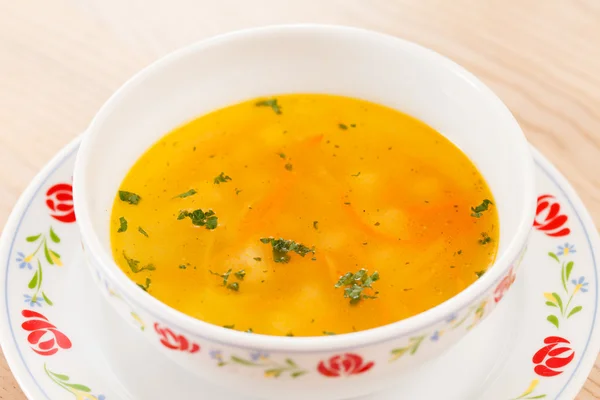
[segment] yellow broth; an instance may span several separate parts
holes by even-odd
[[[418,314],[449,299],[478,279],[493,262],[497,252],[499,224],[493,197],[486,183],[472,162],[454,145],[429,126],[401,112],[363,100],[331,95],[297,94],[242,102],[197,118],[163,137],[136,162],[125,178],[113,206],[110,226],[113,255],[120,268],[146,292],[185,314],[223,327],[263,334],[305,336],[348,333],[385,325]]]

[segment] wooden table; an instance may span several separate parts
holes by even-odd
[[[476,74],[502,98],[516,116],[530,141],[570,179],[598,224],[600,217],[600,2],[596,0],[195,0],[25,0],[11,1],[0,1],[0,161],[0,227],[4,224],[13,205],[28,183],[56,152],[85,129],[91,118],[110,94],[135,72],[160,56],[188,43],[216,34],[236,29],[267,24],[309,22],[347,24],[382,31],[415,41],[450,57]],[[20,399],[24,397],[0,354],[0,399]],[[600,360],[596,364],[578,400],[600,399]]]

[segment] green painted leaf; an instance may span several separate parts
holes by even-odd
[[[231,356],[231,360],[236,363],[243,365],[250,366],[257,366],[253,362],[240,358],[236,356]]]
[[[59,374],[52,372],[49,371],[53,376],[60,380],[64,381],[68,381],[69,379],[69,377],[67,375]]]
[[[38,240],[40,238],[41,234],[37,234],[39,235],[35,235],[27,237],[26,240],[29,242],[34,242]]]
[[[272,376],[276,378],[277,378],[281,375],[282,371],[282,369],[278,368],[271,368],[273,369],[268,369],[264,372],[266,376]]]
[[[583,307],[581,306],[576,306],[578,307],[574,307],[568,315],[567,318],[568,318],[577,313],[581,311]]]
[[[53,302],[48,298],[44,292],[42,292],[42,296],[45,302],[50,306],[54,305],[53,304]]]
[[[563,304],[560,296],[555,292],[553,292],[552,295],[556,301],[562,313],[563,308]]]
[[[286,361],[285,362],[292,367],[297,368],[297,364],[292,360],[288,358],[284,360]]]
[[[49,264],[54,265],[54,262],[53,262],[51,257],[50,256],[49,250],[45,242],[44,245],[44,251],[46,259],[47,260]]]
[[[554,315],[549,315],[547,318],[547,320],[551,323],[557,328],[559,327],[559,323],[558,318]]]
[[[37,286],[38,278],[39,275],[37,270],[34,275],[30,281],[28,285],[29,290],[30,289],[33,289]]]
[[[49,232],[51,240],[55,243],[59,243],[60,241],[60,239],[58,235],[56,234],[52,228],[51,226]]]
[[[292,375],[289,375],[293,378],[296,378],[301,376],[307,373],[307,371],[298,371],[296,372],[290,374]]]
[[[550,301],[547,301],[546,304],[548,306],[555,307],[559,307],[556,304]]]
[[[546,394],[541,394],[543,395],[539,395],[532,397],[528,397],[528,399],[538,399],[545,398],[546,396]]]
[[[549,252],[548,255],[556,261],[560,263],[558,256],[554,253],[553,252]]]
[[[77,384],[64,383],[65,385],[74,389],[79,390],[85,392],[91,392],[91,389],[85,385]]]
[[[59,254],[56,252],[52,250],[49,250],[51,254],[52,254],[57,258],[61,258],[60,254]]]
[[[404,354],[407,350],[407,348],[396,348],[391,351],[391,353],[399,357]]]
[[[566,280],[568,281],[575,262],[571,261],[566,265]]]

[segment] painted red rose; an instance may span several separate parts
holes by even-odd
[[[536,352],[532,359],[533,363],[537,365],[534,368],[534,372],[539,375],[545,377],[550,377],[558,375],[562,373],[560,369],[568,365],[574,358],[575,353],[570,346],[570,342],[562,337],[554,336],[549,336],[544,339],[545,346]]]
[[[497,286],[494,291],[494,300],[497,304],[500,301],[511,286],[515,280],[516,275],[512,266],[507,274]]]
[[[58,330],[55,325],[51,324],[45,316],[37,312],[29,310],[23,310],[22,314],[27,320],[22,324],[22,328],[26,331],[30,332],[27,339],[31,346],[32,350],[38,354],[45,356],[50,356],[56,353],[61,349],[70,349],[72,344],[68,337]]]
[[[154,327],[160,338],[160,342],[166,347],[172,350],[176,350],[181,351],[188,352],[192,354],[197,352],[200,350],[200,346],[195,343],[190,343],[183,335],[179,335],[175,333],[170,329],[166,327],[161,327],[158,323],[154,323]]]
[[[51,211],[50,215],[60,222],[71,223],[76,221],[73,203],[72,184],[61,183],[53,186],[46,192],[46,204]]]
[[[552,237],[560,237],[568,235],[570,233],[570,229],[564,226],[568,220],[568,216],[560,213],[560,205],[554,196],[547,194],[538,197],[536,215],[534,222],[534,227]]]
[[[320,362],[317,368],[318,372],[327,377],[337,377],[354,375],[363,373],[369,370],[374,366],[374,362],[364,363],[363,358],[359,355],[351,353],[344,353],[346,354],[333,356],[329,360]]]

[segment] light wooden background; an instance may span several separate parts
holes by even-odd
[[[353,25],[382,31],[415,41],[448,56],[474,72],[503,99],[518,119],[527,136],[571,181],[591,211],[596,223],[600,223],[600,0],[51,0],[0,0],[0,227],[4,224],[13,205],[30,180],[55,153],[84,129],[94,114],[111,93],[135,72],[165,53],[202,38],[235,29],[274,23],[318,22]],[[0,354],[0,399],[24,399],[1,355]],[[577,400],[600,399],[600,362],[598,362]]]

